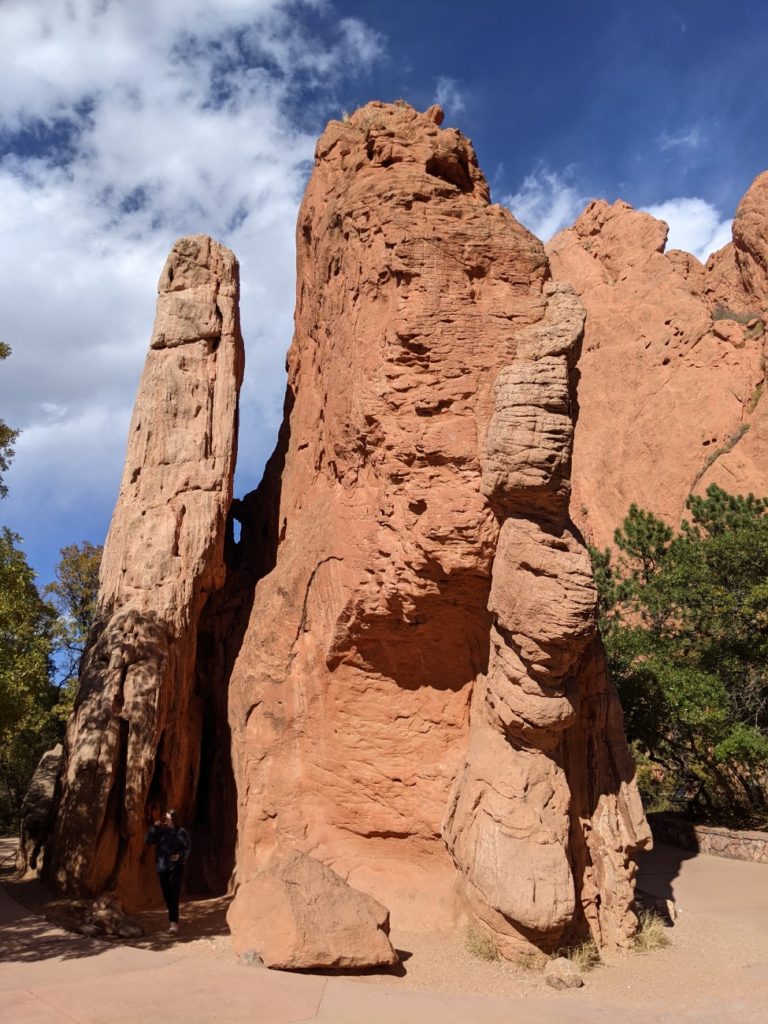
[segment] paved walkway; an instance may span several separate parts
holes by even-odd
[[[0,887],[0,1020],[5,1024],[230,1024],[468,1024],[655,1024],[699,1023],[704,1017],[687,1013],[684,1006],[661,1006],[650,991],[647,999],[625,992],[624,997],[598,1001],[596,992],[553,993],[550,998],[506,998],[418,991],[387,984],[367,984],[343,978],[283,973],[241,966],[184,951],[181,945],[161,951],[116,945],[63,932],[23,909]],[[641,870],[643,888],[666,898],[671,888],[684,913],[700,905],[707,914],[721,914],[723,922],[746,919],[768,936],[768,867],[702,857],[681,860],[681,852],[662,847],[645,857]],[[764,1021],[761,999],[768,983],[768,941],[763,951],[764,964],[756,954],[756,975],[743,978],[747,988],[752,980],[760,991],[731,1009],[713,1006],[711,1021]]]

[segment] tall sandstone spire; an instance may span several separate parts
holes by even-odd
[[[161,275],[155,325],[130,427],[125,469],[102,561],[97,618],[84,659],[75,709],[68,725],[54,837],[49,850],[47,870],[62,888],[92,894],[112,887],[130,907],[146,901],[155,869],[141,858],[147,813],[175,805],[185,822],[194,819],[205,699],[195,672],[198,624],[207,599],[224,583],[225,522],[231,501],[236,448],[238,395],[245,362],[238,313],[239,273],[234,254],[204,235],[180,239],[172,249]]]
[[[261,543],[260,573],[228,693],[238,808],[237,882],[232,928],[264,910],[247,906],[249,881],[286,849],[308,854],[390,907],[394,923],[414,927],[445,925],[466,910],[491,932],[507,957],[593,933],[601,945],[627,946],[634,932],[632,853],[650,840],[633,779],[617,698],[607,680],[595,622],[596,597],[587,552],[568,518],[575,376],[585,312],[569,286],[553,284],[543,246],[499,205],[494,207],[471,145],[457,130],[442,130],[439,107],[420,114],[407,105],[372,103],[324,131],[298,221],[296,331],[288,357],[288,391],[281,440],[260,489],[242,502],[242,549]]]

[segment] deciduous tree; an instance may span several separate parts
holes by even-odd
[[[8,426],[4,420],[0,419],[0,498],[5,497],[7,493],[7,487],[4,482],[4,475],[8,470],[15,452],[15,442],[20,432]],[[5,360],[11,353],[11,347],[4,342],[0,342],[0,361]]]
[[[40,597],[34,581],[35,576],[19,546],[20,538],[4,526],[0,531],[0,822],[7,824],[8,818],[17,812],[38,758],[44,749],[59,739],[60,724],[52,713],[58,694],[50,681],[51,659],[56,618],[56,610]]]

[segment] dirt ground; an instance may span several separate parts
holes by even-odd
[[[693,855],[662,846],[641,858],[639,886],[661,899],[673,898],[678,910],[677,920],[667,931],[671,945],[650,953],[608,957],[585,977],[585,987],[578,993],[556,993],[547,987],[540,972],[504,962],[480,960],[469,952],[464,931],[421,934],[394,929],[391,938],[401,954],[402,965],[393,971],[372,972],[356,977],[360,984],[396,986],[403,989],[450,993],[471,993],[520,999],[562,996],[609,1006],[647,1004],[654,1007],[678,1007],[673,1019],[699,1022],[768,1020],[768,927],[768,866]],[[225,920],[227,899],[189,899],[182,906],[182,927],[177,937],[167,935],[165,912],[155,911],[139,915],[147,935],[129,944],[146,949],[163,950],[232,963],[235,959]],[[52,897],[36,877],[14,878],[8,840],[1,843],[2,879],[8,893],[22,906],[60,926],[71,927],[76,917],[71,901]]]

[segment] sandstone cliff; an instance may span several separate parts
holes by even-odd
[[[600,944],[627,945],[633,932],[631,852],[649,839],[632,776],[617,700],[606,679],[595,627],[595,597],[588,557],[567,517],[577,361],[584,311],[568,286],[551,284],[543,246],[506,211],[491,204],[470,143],[455,130],[440,130],[442,112],[372,103],[324,132],[298,221],[296,333],[288,357],[288,394],[281,440],[261,488],[236,508],[244,527],[235,562],[246,563],[259,544],[259,577],[229,684],[229,716],[238,800],[237,892],[231,919],[235,932],[264,909],[248,905],[249,883],[287,850],[308,854],[389,907],[397,924],[428,927],[453,921],[463,898],[509,957],[532,947],[548,949],[592,930]]]
[[[621,202],[593,201],[572,227],[554,237],[547,247],[554,279],[572,284],[588,312],[580,366],[579,413],[574,445],[572,514],[589,541],[601,547],[612,544],[613,533],[633,501],[678,525],[689,492],[702,492],[713,482],[734,493],[768,494],[768,408],[764,397],[766,325],[768,321],[768,175],[758,177],[739,205],[733,228],[733,242],[711,256],[705,266],[690,254],[675,250],[665,252],[667,225]]]
[[[173,247],[160,278],[157,317],[130,427],[125,469],[102,561],[97,619],[83,663],[75,711],[68,725],[55,831],[46,869],[60,886],[89,894],[113,887],[128,905],[140,903],[154,884],[154,865],[141,859],[147,814],[175,805],[185,822],[194,821],[206,695],[195,673],[198,624],[207,599],[224,581],[225,522],[231,499],[236,446],[237,406],[244,361],[238,309],[239,287],[238,264],[231,252],[203,235],[179,240]]]

